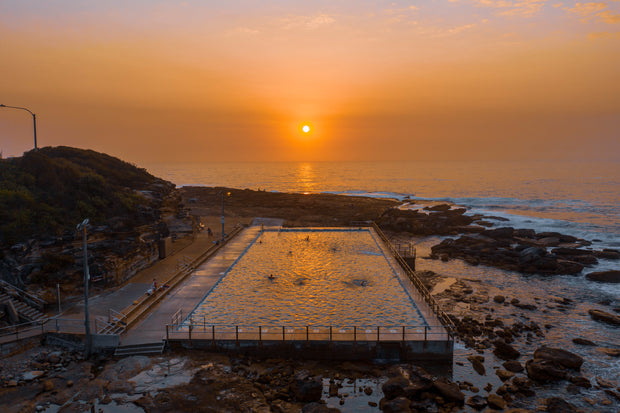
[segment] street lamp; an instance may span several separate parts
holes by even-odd
[[[36,116],[33,112],[26,108],[21,107],[9,106],[0,103],[0,107],[17,109],[22,110],[24,110],[28,112],[32,115],[33,119],[34,137],[34,149],[37,150],[37,142],[36,121]]]
[[[224,214],[224,200],[225,196],[229,196],[232,194],[229,192],[220,191],[221,197],[222,195],[221,206],[221,241],[223,244],[225,237],[225,231],[224,227],[225,223]]]
[[[77,231],[83,233],[83,262],[84,284],[84,290],[85,326],[85,337],[86,341],[85,352],[85,357],[89,358],[91,351],[91,343],[89,319],[88,304],[88,286],[90,277],[89,272],[87,256],[87,234],[86,230],[89,223],[89,219],[88,218],[76,226]]]

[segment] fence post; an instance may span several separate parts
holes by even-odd
[[[213,344],[215,347],[215,325],[212,325],[212,338]]]
[[[188,333],[188,338],[191,343],[192,338],[191,337],[192,329],[193,325],[190,322]]]
[[[259,343],[263,344],[262,343],[262,326],[259,326]]]
[[[285,342],[285,326],[282,326],[282,341]]]
[[[169,341],[169,325],[166,325],[166,341]]]
[[[356,343],[356,326],[352,327],[354,328],[354,343]]]
[[[306,326],[306,340],[308,343],[309,339],[309,326]]]
[[[424,329],[424,341],[427,341],[427,327],[425,324]]]
[[[380,326],[377,326],[377,342],[381,341],[380,340]]]
[[[238,326],[239,325],[235,326],[236,330],[236,344],[238,347],[239,343],[239,335]]]
[[[206,331],[206,316],[203,316],[203,331]]]
[[[402,329],[402,340],[404,343],[405,339],[405,326],[403,326]]]
[[[332,339],[332,327],[330,324],[329,331],[329,340],[331,343]]]

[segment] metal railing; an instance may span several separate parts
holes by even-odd
[[[407,276],[422,296],[431,309],[436,315],[440,321],[448,331],[450,337],[454,337],[456,329],[450,318],[444,313],[440,306],[434,298],[429,292],[407,263],[395,248],[376,223],[373,222],[372,227],[383,241],[402,268]]]
[[[53,318],[45,321],[38,321],[19,324],[6,327],[0,328],[0,344],[8,343],[45,334],[51,332],[81,334],[85,332],[84,319],[73,319]],[[95,319],[90,322],[91,328],[97,331],[97,320]]]
[[[12,292],[19,297],[28,304],[40,310],[44,309],[47,303],[47,302],[38,296],[34,294],[27,292],[4,280],[0,280],[0,289],[5,290],[9,295]]]
[[[449,341],[451,336],[443,326],[307,326],[230,326],[201,323],[191,323],[185,328],[177,328],[173,325],[166,325],[166,340],[198,340],[217,341],[221,340],[234,341],[280,341],[284,342],[297,341],[310,341],[381,342],[436,341]]]

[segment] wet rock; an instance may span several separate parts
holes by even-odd
[[[578,412],[577,408],[573,405],[558,397],[554,397],[546,400],[546,411],[552,413],[563,413]]]
[[[485,367],[483,363],[485,357],[473,355],[475,356],[468,356],[467,358],[471,363],[474,370],[480,375],[484,375],[486,374]]]
[[[586,278],[591,281],[607,283],[620,283],[620,271],[616,270],[611,270],[613,271],[608,271],[594,272],[586,274]]]
[[[612,324],[617,326],[620,325],[620,317],[614,314],[608,313],[604,311],[592,309],[593,310],[588,310],[588,313],[592,319],[597,321],[601,321],[605,323]]]
[[[313,402],[307,404],[302,407],[301,412],[304,413],[338,413],[341,411],[338,409],[334,408],[330,408],[323,404],[317,402]]]
[[[496,303],[500,303],[500,304],[504,302],[505,301],[505,297],[502,295],[495,295],[493,299]]]
[[[501,410],[505,409],[506,405],[506,401],[500,396],[496,394],[489,394],[487,398],[488,406],[492,408],[497,410]]]
[[[48,392],[53,390],[54,388],[54,383],[50,380],[45,380],[43,383],[43,390]]]
[[[405,395],[405,389],[411,385],[410,381],[404,377],[400,376],[401,377],[395,377],[390,379],[382,385],[382,389],[385,397],[388,400],[394,399],[394,398]]]
[[[526,369],[528,377],[533,380],[540,382],[560,381],[567,377],[567,370],[561,366],[559,366],[548,360],[533,359],[526,362]]]
[[[513,347],[509,344],[508,344],[503,340],[499,339],[492,342],[495,347],[494,351],[493,351],[496,356],[504,360],[511,360],[519,358],[520,352]]]
[[[382,409],[384,413],[407,413],[411,412],[410,406],[411,402],[407,398],[403,397],[398,397],[391,400],[387,400],[382,404]]]
[[[569,378],[569,381],[577,386],[584,388],[588,388],[592,387],[590,380],[588,378],[581,376],[573,376]]]
[[[579,345],[590,346],[596,346],[596,343],[593,342],[589,340],[581,338],[575,338],[571,341],[574,343]]]
[[[598,258],[605,259],[616,260],[620,259],[620,251],[615,250],[611,249],[604,249],[601,251],[594,251],[594,255]]]
[[[364,389],[364,393],[369,396],[372,395],[373,391],[374,390],[370,387],[365,387]]]
[[[43,371],[38,370],[34,371],[30,371],[23,374],[22,379],[22,380],[27,381],[31,381],[44,375],[46,373]]]
[[[610,348],[606,348],[602,347],[597,349],[598,351],[611,357],[620,357],[620,349]]]
[[[534,356],[535,359],[541,359],[550,361],[561,365],[564,367],[572,369],[579,370],[583,362],[583,358],[576,354],[562,349],[553,348],[542,346],[535,351]]]
[[[465,404],[477,410],[481,410],[485,408],[487,406],[487,402],[483,397],[478,395],[474,395],[467,400]]]
[[[499,380],[505,381],[513,377],[514,377],[514,373],[511,372],[506,370],[500,369],[499,368],[496,372],[496,375],[501,379]]]
[[[521,364],[521,363],[515,360],[508,360],[510,361],[505,361],[502,365],[505,369],[511,372],[518,373],[524,371],[524,367]]]
[[[13,380],[9,380],[7,384],[7,387],[15,387],[19,384],[18,383],[16,380],[12,379]]]
[[[318,401],[321,399],[323,386],[320,378],[309,378],[305,379],[295,379],[294,392],[296,400],[306,403]]]
[[[442,397],[447,400],[456,402],[463,405],[465,399],[465,395],[461,391],[456,383],[452,383],[440,381],[433,382],[433,389]]]

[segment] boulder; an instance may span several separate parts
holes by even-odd
[[[520,352],[513,347],[509,344],[507,344],[504,340],[498,339],[493,342],[495,348],[493,352],[498,357],[504,360],[513,360],[519,358]]]
[[[483,363],[484,359],[484,357],[480,356],[468,356],[467,358],[471,363],[474,370],[480,375],[484,375],[486,374],[485,367]]]
[[[620,271],[616,270],[608,271],[594,272],[586,274],[586,278],[591,281],[609,283],[620,283]]]
[[[591,346],[596,346],[596,343],[593,342],[589,340],[581,338],[575,338],[571,341],[574,343],[578,345]]]
[[[296,400],[304,403],[315,402],[319,401],[321,399],[323,386],[320,378],[310,378],[301,380],[299,379],[295,380],[294,387],[294,393]]]
[[[510,361],[505,361],[502,365],[506,370],[511,372],[518,373],[524,371],[524,367],[521,364],[521,363],[515,360],[508,360]]]
[[[465,404],[471,407],[476,410],[480,410],[484,409],[487,405],[487,402],[482,396],[478,395],[474,395],[467,400]]]
[[[382,405],[382,409],[384,413],[407,413],[411,412],[410,405],[411,404],[410,400],[404,397],[398,397],[391,400],[386,400]]]
[[[583,358],[578,355],[573,353],[566,350],[553,348],[543,346],[534,351],[534,359],[540,359],[549,361],[570,369],[579,370],[583,362]]]
[[[540,382],[548,382],[559,381],[567,378],[567,370],[561,366],[557,365],[550,361],[538,359],[533,359],[526,362],[526,369],[528,377],[533,380]]]
[[[496,394],[489,394],[487,398],[488,405],[492,408],[497,410],[501,410],[505,409],[506,405],[506,401],[500,396]]]
[[[501,295],[495,295],[493,299],[496,303],[500,303],[498,304],[504,303],[505,299],[505,296]]]
[[[588,312],[593,320],[599,321],[614,325],[620,325],[620,316],[619,316],[599,310],[594,309],[590,309]]]
[[[514,373],[506,370],[500,369],[499,368],[496,372],[496,375],[501,379],[499,380],[505,381],[513,377],[514,377]]]
[[[458,384],[454,383],[439,381],[433,382],[433,387],[436,392],[446,400],[453,401],[458,403],[463,404],[465,399],[465,395],[460,391]]]
[[[403,376],[391,378],[382,385],[382,389],[385,397],[388,400],[394,399],[394,398],[405,395],[405,389],[411,385],[410,381]]]
[[[576,412],[579,410],[575,406],[567,402],[561,398],[553,397],[546,400],[546,411],[552,413],[567,413]]]
[[[620,259],[620,251],[609,249],[604,249],[601,251],[594,251],[594,255],[598,258],[605,259],[616,260]]]
[[[341,411],[338,409],[334,408],[330,408],[323,404],[317,402],[313,402],[307,404],[302,407],[301,412],[304,413],[338,413]]]

